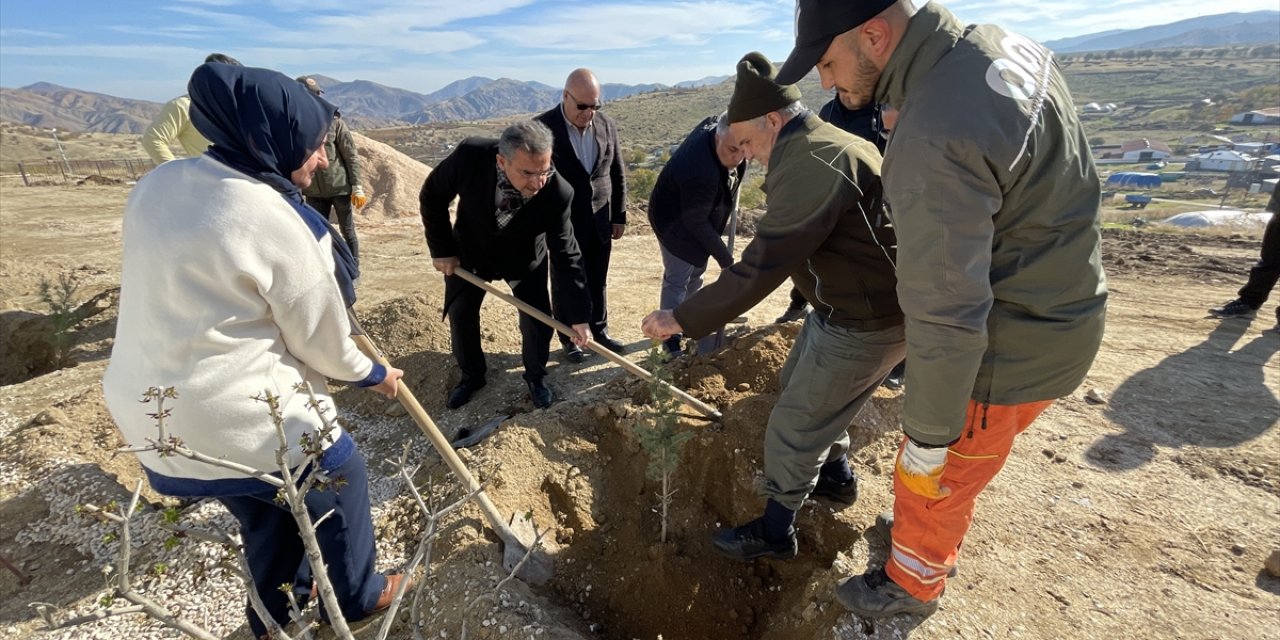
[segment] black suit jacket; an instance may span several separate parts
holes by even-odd
[[[556,289],[565,293],[562,318],[569,324],[587,323],[590,309],[580,251],[569,219],[574,190],[561,177],[555,176],[533,197],[526,202],[502,231],[497,228],[495,196],[496,192],[498,140],[482,138],[466,139],[428,175],[420,193],[420,210],[431,258],[459,257],[461,267],[486,280],[518,280],[528,276],[547,258],[549,245]],[[459,201],[455,221],[451,224],[449,208],[456,196]]]
[[[549,127],[554,136],[553,159],[558,174],[566,179],[574,191],[572,219],[578,239],[582,241],[595,237],[603,244],[611,242],[612,224],[626,224],[626,189],[625,172],[619,148],[616,123],[600,111],[594,115],[592,127],[599,151],[594,168],[589,172],[584,169],[576,154],[568,137],[567,125],[560,106],[557,106],[538,116],[537,120]]]

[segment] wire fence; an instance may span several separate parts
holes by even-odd
[[[25,186],[92,181],[93,176],[114,180],[136,180],[156,166],[149,158],[125,158],[120,159],[86,160],[70,160],[62,161],[51,159],[24,161],[0,161],[0,174],[10,176],[20,176]]]

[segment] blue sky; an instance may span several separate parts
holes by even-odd
[[[191,69],[211,51],[227,52],[248,65],[274,68],[291,75],[319,73],[343,80],[363,79],[425,93],[467,76],[511,77],[559,86],[569,71],[582,65],[594,69],[602,82],[668,83],[730,73],[743,53],[757,49],[780,61],[792,44],[794,2],[781,0],[565,0],[172,0],[160,3],[125,0],[6,0],[0,4],[0,86],[16,87],[42,81],[113,95],[162,101],[183,92]],[[1149,26],[1212,13],[1276,9],[1275,0],[1160,0],[1045,0],[1036,2],[1001,0],[960,0],[945,4],[966,22],[994,22],[1041,41],[1111,29]]]

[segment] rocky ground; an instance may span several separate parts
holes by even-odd
[[[789,562],[734,563],[713,554],[707,540],[717,527],[748,520],[762,507],[754,492],[765,421],[777,393],[776,372],[799,326],[769,324],[786,302],[783,289],[750,312],[748,324],[732,327],[733,346],[716,356],[684,360],[673,367],[676,383],[725,412],[719,425],[688,417],[680,424],[694,433],[681,454],[666,544],[660,542],[656,490],[634,429],[652,416],[644,386],[597,356],[580,366],[554,362],[549,379],[559,401],[548,410],[533,410],[521,383],[515,312],[492,298],[484,310],[484,341],[490,358],[490,384],[460,411],[444,410],[444,393],[457,380],[440,314],[441,281],[430,270],[419,223],[409,220],[361,220],[364,275],[358,309],[375,341],[402,367],[416,396],[448,435],[508,414],[494,436],[461,454],[503,512],[530,513],[557,548],[557,577],[543,588],[512,581],[501,589],[501,546],[474,505],[443,522],[419,609],[425,637],[467,638],[1145,638],[1280,638],[1280,580],[1267,574],[1263,562],[1280,541],[1280,335],[1273,330],[1274,300],[1252,322],[1208,320],[1204,309],[1231,298],[1257,254],[1258,238],[1107,231],[1103,253],[1112,291],[1106,340],[1085,385],[1053,406],[1018,442],[1006,468],[980,500],[977,516],[939,612],[928,619],[905,617],[875,624],[843,613],[832,592],[836,580],[884,561],[885,545],[868,527],[891,502],[889,475],[901,394],[882,389],[852,427],[862,497],[849,509],[812,501],[799,513],[800,556]],[[109,529],[77,513],[77,505],[123,499],[142,475],[132,457],[113,453],[121,444],[103,405],[99,382],[109,353],[119,272],[119,221],[127,185],[0,189],[0,395],[0,554],[32,579],[26,584],[0,568],[0,636],[18,638],[170,638],[178,635],[137,616],[115,618],[60,632],[42,632],[29,603],[52,603],[65,615],[92,610],[105,590],[102,566],[117,564]],[[339,390],[335,399],[370,461],[381,567],[392,570],[407,560],[424,524],[389,463],[405,449],[440,500],[459,489],[417,428],[398,406],[362,390]],[[218,565],[214,548],[190,541],[167,551],[155,526],[159,497],[147,492],[148,507],[137,517],[136,575],[147,593],[224,638],[248,638],[240,611],[243,588]],[[653,237],[637,232],[617,242],[610,285],[613,333],[628,342],[637,363],[645,346],[638,322],[657,302],[660,267]],[[39,283],[69,273],[79,284],[72,367],[53,362],[39,332],[46,314],[36,294]],[[207,501],[185,507],[184,522],[225,528],[231,519]],[[411,637],[407,615],[391,637]]]

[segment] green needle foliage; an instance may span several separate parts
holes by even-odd
[[[661,541],[666,542],[668,508],[676,491],[671,486],[671,478],[678,464],[681,445],[693,436],[692,432],[678,429],[678,410],[680,402],[670,391],[670,373],[666,365],[668,357],[660,341],[654,341],[646,357],[646,364],[653,377],[649,384],[652,412],[647,420],[638,421],[635,428],[642,447],[651,459],[647,471],[649,477],[662,483],[661,491],[658,495],[662,518]]]
[[[50,310],[48,336],[48,341],[54,349],[57,365],[61,367],[69,363],[72,344],[71,330],[77,322],[75,311],[76,307],[74,300],[78,285],[72,276],[62,272],[58,277],[58,281],[56,285],[43,277],[39,284],[38,294],[41,300]]]

